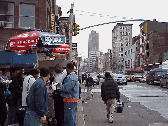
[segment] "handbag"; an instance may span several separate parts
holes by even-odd
[[[116,102],[116,106],[115,109],[116,113],[122,113],[124,105],[124,103],[122,102]]]
[[[6,85],[6,90],[4,94],[5,98],[6,97],[11,94],[11,91],[8,90],[9,86],[9,85],[10,84]]]

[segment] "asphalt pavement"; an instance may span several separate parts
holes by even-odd
[[[108,126],[112,125],[117,126],[168,126],[168,120],[167,120],[164,118],[156,111],[151,110],[142,105],[138,102],[133,102],[129,101],[127,97],[121,94],[121,100],[123,100],[124,104],[124,108],[122,113],[115,113],[114,116],[114,123],[109,123],[107,118],[106,115],[106,106],[102,100],[101,97],[100,92],[94,93],[93,94],[93,98],[89,99],[85,98],[87,97],[87,93],[85,92],[81,94],[81,95],[83,102],[82,106],[84,111],[82,112],[84,115],[84,124],[78,125],[79,126],[84,126],[82,125],[89,126]]]

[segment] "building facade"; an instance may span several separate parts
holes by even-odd
[[[55,10],[56,0],[12,0],[1,0],[0,3],[0,35],[1,33],[0,40],[0,45],[3,46],[7,43],[8,39],[9,39],[12,37],[22,33],[27,32],[29,27],[39,29],[50,32],[52,31],[55,32],[55,27],[54,29],[55,23]]]
[[[128,24],[118,23],[117,24],[112,31],[112,71],[114,72],[118,69],[123,69],[124,67],[124,49],[125,49],[132,45],[132,24]]]
[[[139,25],[140,27],[140,62],[141,70],[143,69],[145,70],[149,68],[149,67],[152,68],[158,67],[158,64],[161,64],[162,60],[162,53],[166,52],[167,48],[167,40],[168,26],[168,22],[159,22],[155,19],[152,21],[145,21]]]

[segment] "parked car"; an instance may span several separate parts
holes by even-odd
[[[141,84],[141,80],[143,77],[143,73],[135,73],[132,78],[133,82],[139,81]]]
[[[167,73],[167,70],[166,69],[156,68],[151,70],[150,69],[149,75],[148,75],[146,80],[147,84],[156,85],[160,85],[160,81],[161,77]]]
[[[161,77],[160,82],[160,87],[167,87],[168,89],[168,73],[167,73]]]
[[[89,75],[93,78],[94,84],[99,85],[99,80],[97,76],[99,75],[94,73]]]
[[[123,84],[127,85],[127,77],[126,79],[127,75],[117,74],[113,74],[113,78],[114,80],[118,85]]]
[[[143,75],[143,76],[144,77],[140,78],[140,82],[145,83],[146,81],[147,75]]]

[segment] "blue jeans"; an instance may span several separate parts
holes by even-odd
[[[7,119],[8,125],[15,124],[17,123],[17,119],[16,115],[17,109],[18,108],[17,105],[12,106],[8,105],[8,111],[7,115],[8,113]]]
[[[40,120],[40,117],[32,115],[28,113],[25,113],[24,122],[24,126],[42,126],[42,124]]]
[[[77,102],[64,102],[64,125],[67,126],[76,126],[76,120],[77,106]]]

